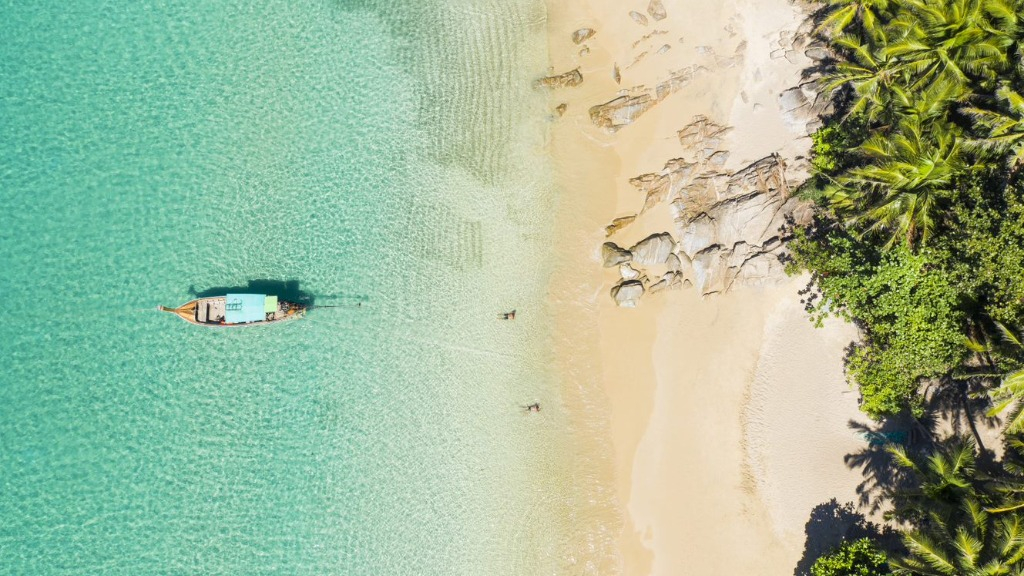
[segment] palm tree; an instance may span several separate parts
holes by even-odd
[[[911,522],[917,528],[904,533],[903,540],[910,555],[891,562],[897,573],[942,576],[975,576],[1005,574],[1024,574],[1024,520],[1015,509],[986,509],[986,504],[997,502],[997,497],[989,493],[994,484],[980,475],[976,467],[976,446],[970,437],[962,437],[946,446],[939,447],[922,459],[910,457],[902,447],[889,448],[896,465],[913,476],[912,487],[897,490],[894,500],[894,515],[901,520]]]
[[[860,24],[862,30],[870,35],[879,29],[881,21],[888,11],[890,0],[826,0],[828,14],[818,28],[818,32],[827,31],[834,37],[840,35],[852,24],[856,23]]]
[[[995,111],[974,107],[966,107],[961,111],[970,116],[985,133],[982,138],[970,140],[968,144],[971,148],[984,152],[994,152],[1000,154],[1009,153],[1009,163],[1016,168],[1024,161],[1024,97],[1005,83],[996,92],[997,100],[1006,112]]]
[[[845,218],[850,225],[861,227],[868,234],[882,233],[889,236],[887,246],[904,240],[912,246],[917,242],[926,242],[935,229],[940,218],[942,205],[951,196],[954,177],[966,169],[961,144],[951,127],[942,121],[927,122],[923,117],[911,115],[890,135],[876,135],[860,146],[857,151],[872,161],[839,177],[825,195],[838,216]]]
[[[947,82],[966,87],[972,79],[986,81],[994,79],[997,72],[1006,68],[1009,62],[1009,51],[1014,43],[1014,30],[995,25],[992,19],[998,19],[1003,26],[1008,20],[1004,15],[1019,0],[947,0],[940,2],[929,0],[903,0],[897,16],[889,22],[887,28],[890,40],[882,52],[900,62],[900,67],[908,71],[913,78],[912,89],[928,86],[936,82]]]
[[[891,515],[899,520],[920,523],[926,522],[934,516],[945,521],[957,518],[966,500],[977,499],[976,482],[976,445],[971,437],[962,437],[946,445],[937,447],[925,457],[911,457],[902,445],[891,445],[886,448],[897,467],[912,476],[911,487],[899,487],[893,495],[893,509]]]
[[[897,574],[939,576],[973,576],[1024,575],[1024,520],[1017,513],[989,514],[976,500],[966,499],[963,506],[963,512],[957,522],[949,522],[934,516],[927,528],[904,533],[903,541],[910,553],[905,557],[891,562]]]
[[[863,113],[870,121],[880,117],[887,110],[893,88],[902,82],[902,78],[894,60],[879,49],[885,42],[884,36],[873,40],[863,41],[855,35],[844,35],[834,39],[833,44],[844,53],[845,58],[836,65],[835,71],[823,77],[822,84],[824,92],[830,93],[849,85],[854,95],[853,103],[847,116]]]
[[[989,394],[995,405],[987,414],[991,417],[1004,412],[1024,397],[1024,367],[1006,374],[998,387],[992,390]],[[1017,434],[1024,430],[1024,412],[1019,405],[1012,415],[1004,430],[1004,434]],[[1019,351],[1024,351],[1024,346],[1020,337],[1004,325],[997,322],[996,325],[1002,334],[1005,341],[1012,345]]]

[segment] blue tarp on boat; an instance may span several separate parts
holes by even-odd
[[[226,294],[226,307],[225,322],[229,324],[248,323],[262,321],[266,319],[264,308],[266,296],[262,294]]]

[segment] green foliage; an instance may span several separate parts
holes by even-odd
[[[936,248],[948,254],[948,270],[953,279],[972,299],[977,312],[992,320],[1008,325],[1022,324],[1024,317],[1024,185],[1020,182],[1005,188],[989,181],[979,179],[962,186],[951,212],[955,223]],[[1002,194],[993,194],[992,190],[1001,190]]]
[[[962,330],[965,321],[959,290],[934,262],[935,254],[931,251],[912,252],[905,245],[886,252],[849,234],[835,226],[830,231],[816,236],[807,229],[798,230],[792,243],[793,269],[803,267],[812,270],[817,294],[807,297],[807,308],[817,323],[830,314],[857,321],[865,337],[851,352],[847,373],[860,387],[863,399],[861,409],[875,418],[909,409],[921,413],[916,391],[921,380],[943,376],[957,367],[968,352]]]
[[[872,275],[865,278],[862,286],[863,294],[857,298],[864,303],[856,310],[856,317],[863,319],[871,326],[866,342],[858,346],[849,364],[849,372],[860,385],[864,399],[862,409],[871,416],[895,413],[909,404],[913,409],[918,407],[911,402],[921,379],[940,377],[956,368],[967,354],[963,336],[964,315],[959,308],[959,292],[942,271],[930,265],[930,253],[911,254],[905,247],[886,254]]]
[[[831,175],[837,172],[851,167],[855,164],[856,158],[854,151],[866,138],[867,134],[865,121],[857,116],[843,121],[824,125],[812,134],[812,165],[817,173],[823,175]]]
[[[833,94],[837,113],[812,136],[815,177],[801,188],[801,196],[817,201],[816,223],[794,230],[789,271],[809,270],[813,282],[805,303],[815,322],[832,313],[856,322],[863,338],[848,354],[848,375],[862,389],[862,409],[874,418],[908,409],[921,414],[920,384],[951,382],[953,374],[1006,372],[1020,368],[1024,352],[991,343],[996,323],[1024,327],[1024,187],[1018,171],[1024,164],[1024,0],[824,0],[818,28],[837,58],[821,85]],[[1019,399],[1024,387],[1003,400]]]
[[[878,549],[869,538],[865,538],[851,542],[844,542],[838,549],[818,559],[811,568],[811,576],[883,576],[891,574],[888,565],[886,554]]]

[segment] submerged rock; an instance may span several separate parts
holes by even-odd
[[[648,14],[656,21],[664,20],[667,16],[667,13],[661,0],[650,0],[647,10]]]
[[[575,31],[572,35],[572,39],[573,43],[578,45],[592,37],[596,34],[596,30],[589,28],[582,28]]]
[[[555,88],[575,87],[583,83],[583,77],[578,67],[577,69],[557,75],[549,76],[534,81],[534,87]]]
[[[605,227],[606,237],[610,236],[630,224],[636,219],[637,215],[632,215],[630,216],[620,217],[613,220],[609,225]]]
[[[648,26],[648,20],[646,16],[636,11],[631,11],[629,14],[632,19],[638,24],[644,26]]]
[[[633,259],[631,252],[622,248],[611,242],[607,242],[602,245],[602,256],[604,267],[610,267],[629,262]]]
[[[614,286],[611,290],[611,296],[616,302],[618,306],[631,308],[636,307],[645,291],[644,285],[639,280],[628,280]]]
[[[654,106],[655,102],[649,93],[635,96],[621,96],[605,103],[591,107],[590,116],[593,123],[598,126],[613,131],[630,124],[642,114]]]

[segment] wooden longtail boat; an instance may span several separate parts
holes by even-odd
[[[201,298],[190,301],[176,308],[158,306],[159,310],[173,313],[189,323],[210,327],[237,327],[286,321],[302,317],[307,309],[306,305],[279,300],[277,296],[258,294],[228,294],[223,296]]]

